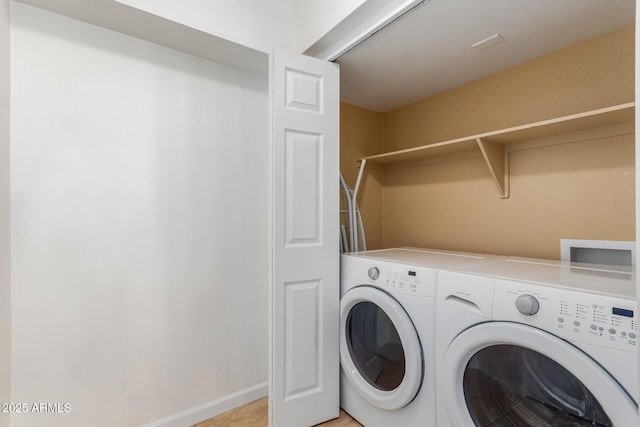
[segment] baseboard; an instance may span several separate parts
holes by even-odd
[[[147,424],[141,427],[186,427],[216,416],[235,408],[266,396],[268,392],[268,383],[264,382],[244,389],[212,401],[181,412],[151,423]]]

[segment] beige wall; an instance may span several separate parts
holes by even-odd
[[[384,150],[390,151],[489,131],[626,102],[634,101],[634,27],[627,27],[621,30],[598,37],[552,53],[503,71],[422,100],[384,115]]]
[[[635,240],[635,173],[633,128],[629,126],[609,133],[586,133],[578,136],[551,138],[540,144],[510,146],[511,196],[507,199],[500,199],[483,160],[476,155],[464,155],[455,160],[440,161],[436,159],[429,165],[395,167],[380,173],[384,184],[382,194],[382,243],[384,247],[409,245],[559,259],[559,238]],[[512,126],[622,103],[634,100],[634,27],[627,28],[583,42],[382,115],[383,151],[390,151]],[[366,232],[370,241],[380,226],[376,226]]]
[[[357,159],[383,151],[382,138],[382,115],[371,111],[348,104],[342,103],[340,112],[341,128],[340,134],[341,142],[341,170],[348,185],[353,188],[356,182],[359,166]],[[377,249],[382,247],[382,185],[383,180],[382,171],[368,168],[362,179],[360,193],[358,200],[366,233],[368,249]]]

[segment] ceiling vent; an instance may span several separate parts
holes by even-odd
[[[472,45],[473,48],[480,50],[485,50],[502,42],[505,41],[505,38],[499,34],[495,34],[483,40],[477,42]]]

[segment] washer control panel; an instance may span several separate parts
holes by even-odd
[[[369,284],[377,286],[387,291],[392,294],[401,294],[421,296],[435,297],[436,278],[437,276],[436,270],[427,268],[381,261],[367,260],[367,262],[357,270],[356,278],[352,276],[345,279],[361,284]]]
[[[375,267],[370,267],[368,270],[368,274],[369,278],[373,280],[377,280],[379,277],[380,273],[379,268],[374,266]]]
[[[548,331],[568,340],[628,351],[637,351],[637,316],[635,299],[618,298],[581,292],[577,290],[547,287],[526,283],[501,280],[496,279],[493,310],[493,320],[515,321],[532,325]],[[537,310],[529,309],[537,306]]]
[[[539,303],[537,299],[533,296],[528,294],[520,294],[516,299],[515,303],[516,307],[520,313],[526,315],[531,316],[529,315],[534,315],[538,312],[539,308]]]

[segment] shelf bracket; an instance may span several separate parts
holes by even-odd
[[[509,156],[504,144],[502,144],[480,138],[476,138],[476,141],[484,159],[488,167],[494,181],[498,188],[500,198],[509,198]]]

